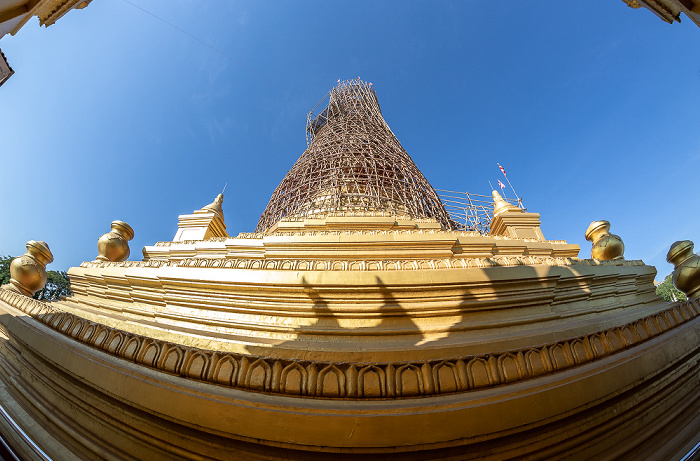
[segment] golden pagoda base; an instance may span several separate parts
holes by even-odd
[[[56,302],[41,302],[10,290],[0,288],[0,433],[25,460],[65,459],[238,460],[392,459],[396,460],[479,459],[679,459],[700,441],[700,299],[669,304],[656,296],[653,281],[657,270],[637,260],[578,260],[578,247],[561,241],[505,236],[441,230],[434,221],[376,215],[282,220],[271,233],[160,243],[144,249],[144,261],[89,261],[69,271],[74,295]]]
[[[2,405],[27,435],[23,437],[1,417],[2,432],[25,459],[41,459],[32,443],[55,459],[284,459],[329,459],[353,459],[391,453],[391,459],[505,459],[513,457],[592,459],[678,459],[697,443],[700,432],[700,394],[698,390],[700,338],[698,301],[676,306],[696,315],[667,332],[595,362],[534,379],[461,394],[412,399],[367,401],[307,399],[238,390],[196,381],[150,369],[110,355],[73,340],[11,306],[14,297],[4,296],[0,305],[3,340],[0,344],[2,367]]]

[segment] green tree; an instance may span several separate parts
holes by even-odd
[[[685,295],[673,285],[672,278],[672,274],[668,274],[665,278],[661,283],[656,286],[656,291],[657,295],[661,296],[665,301],[670,302],[682,301],[687,299]]]
[[[62,296],[70,296],[72,293],[70,289],[70,281],[65,271],[47,271],[47,283],[45,287],[34,295],[34,298],[40,300],[58,300]],[[10,279],[10,264],[14,257],[10,256],[0,256],[0,286],[9,283]]]
[[[8,256],[0,256],[0,285],[3,285],[9,283],[10,277],[10,264],[13,258],[14,257]]]
[[[45,287],[37,292],[34,296],[35,299],[42,300],[47,300],[51,301],[60,299],[61,296],[70,296],[72,293],[70,289],[70,281],[65,271],[47,271],[47,283]]]

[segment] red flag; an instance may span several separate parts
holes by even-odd
[[[498,166],[504,175],[505,178],[506,174],[505,170],[501,165],[497,163]]]
[[[502,190],[503,189],[505,188],[505,185],[499,180],[498,179],[498,183]]]

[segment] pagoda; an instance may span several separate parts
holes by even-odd
[[[174,240],[144,247],[142,261],[128,260],[134,229],[119,220],[98,241],[98,257],[69,270],[73,295],[55,302],[40,302],[30,296],[46,283],[44,268],[54,258],[47,244],[30,240],[27,254],[12,262],[12,282],[0,288],[0,433],[10,449],[22,459],[272,460],[379,459],[405,460],[528,459],[681,459],[700,443],[700,260],[689,241],[673,243],[668,258],[676,266],[674,281],[689,299],[668,304],[654,293],[655,268],[624,257],[624,244],[605,221],[594,221],[584,235],[592,242],[590,258],[579,258],[579,246],[543,236],[539,215],[510,203],[494,191],[487,231],[469,228],[450,217],[438,195],[384,121],[373,85],[358,79],[338,82],[319,111],[307,117],[308,147],[275,190],[254,231],[230,236],[224,223],[224,194],[192,214],[180,216]]]

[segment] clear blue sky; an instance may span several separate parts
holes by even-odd
[[[544,237],[580,244],[582,257],[590,257],[590,244],[582,237],[590,221],[606,218],[626,243],[626,259],[641,259],[659,269],[659,277],[672,271],[664,256],[674,240],[691,239],[700,245],[697,183],[700,161],[700,31],[690,20],[669,26],[647,10],[632,10],[619,0],[589,2],[363,1],[245,2],[131,1],[226,53],[261,78],[181,32],[121,0],[94,0],[84,11],[72,11],[50,28],[40,28],[35,17],[15,37],[5,36],[0,45],[16,73],[0,90],[0,155],[3,193],[0,202],[0,254],[20,255],[27,240],[46,240],[56,257],[49,269],[64,270],[96,257],[96,241],[115,219],[125,220],[135,229],[131,259],[141,259],[141,247],[174,238],[178,217],[210,203],[227,182],[224,208],[229,234],[252,231],[273,190],[305,148],[305,113],[340,79],[361,77],[374,83],[386,121],[434,187],[489,194],[489,183],[502,178],[495,162],[500,162],[530,211],[541,213]]]

